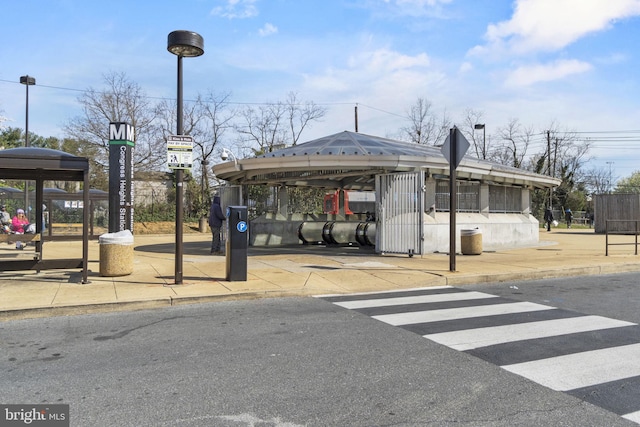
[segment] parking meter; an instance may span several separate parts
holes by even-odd
[[[248,218],[247,207],[243,206],[229,206],[226,208],[227,226],[228,228],[226,244],[226,281],[247,281],[247,275],[248,228]]]

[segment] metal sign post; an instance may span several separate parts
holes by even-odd
[[[442,153],[449,163],[450,167],[449,176],[449,194],[450,226],[450,247],[449,251],[450,265],[450,272],[456,272],[456,223],[457,201],[456,170],[470,145],[458,128],[454,126],[450,131],[449,135],[442,147]]]
[[[182,264],[183,256],[183,233],[182,229],[183,217],[183,181],[184,169],[191,169],[192,163],[193,137],[185,135],[172,135],[167,138],[167,165],[169,169],[175,170],[176,174],[176,217],[175,272],[175,284],[182,284],[183,278]],[[182,133],[182,128],[181,113],[180,113],[178,131]]]

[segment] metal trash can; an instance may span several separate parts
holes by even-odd
[[[133,271],[133,236],[130,230],[126,230],[114,233],[107,233],[99,236],[100,254],[100,275],[108,277],[130,275]]]
[[[482,232],[477,228],[475,229],[471,229],[461,230],[461,251],[463,255],[480,255],[482,252]]]

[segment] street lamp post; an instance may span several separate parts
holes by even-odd
[[[168,36],[167,50],[177,56],[177,135],[183,135],[183,112],[182,69],[182,57],[194,57],[201,56],[204,52],[204,42],[202,36],[194,32],[181,30],[171,32]],[[183,254],[183,232],[182,228],[183,218],[183,185],[184,173],[183,169],[176,169],[176,224],[175,247],[175,284],[182,284],[183,278],[182,264]]]
[[[20,83],[26,85],[26,109],[25,132],[25,146],[28,147],[30,146],[29,141],[29,85],[36,85],[36,80],[34,77],[27,75],[20,77]]]
[[[475,124],[474,128],[475,130],[479,130],[482,129],[483,131],[483,142],[482,151],[484,158],[486,147],[486,133],[485,124]]]
[[[20,77],[20,83],[25,85],[26,89],[26,102],[25,125],[25,147],[30,147],[29,136],[29,85],[36,85],[36,79],[32,76],[26,75]],[[25,181],[24,196],[25,205],[24,207],[25,213],[29,218],[29,211],[28,206],[29,202],[28,189],[28,181]]]

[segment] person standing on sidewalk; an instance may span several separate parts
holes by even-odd
[[[221,235],[220,235],[223,222],[226,218],[223,214],[220,203],[220,197],[216,195],[213,199],[210,209],[208,223],[210,227],[212,233],[211,254],[214,255],[222,255],[223,253],[221,250]]]
[[[544,216],[544,220],[547,225],[547,231],[551,231],[551,225],[554,219],[552,211],[550,207],[547,207]]]
[[[567,225],[568,226],[566,227],[570,229],[571,227],[573,216],[571,209],[566,209],[565,213],[565,217]]]

